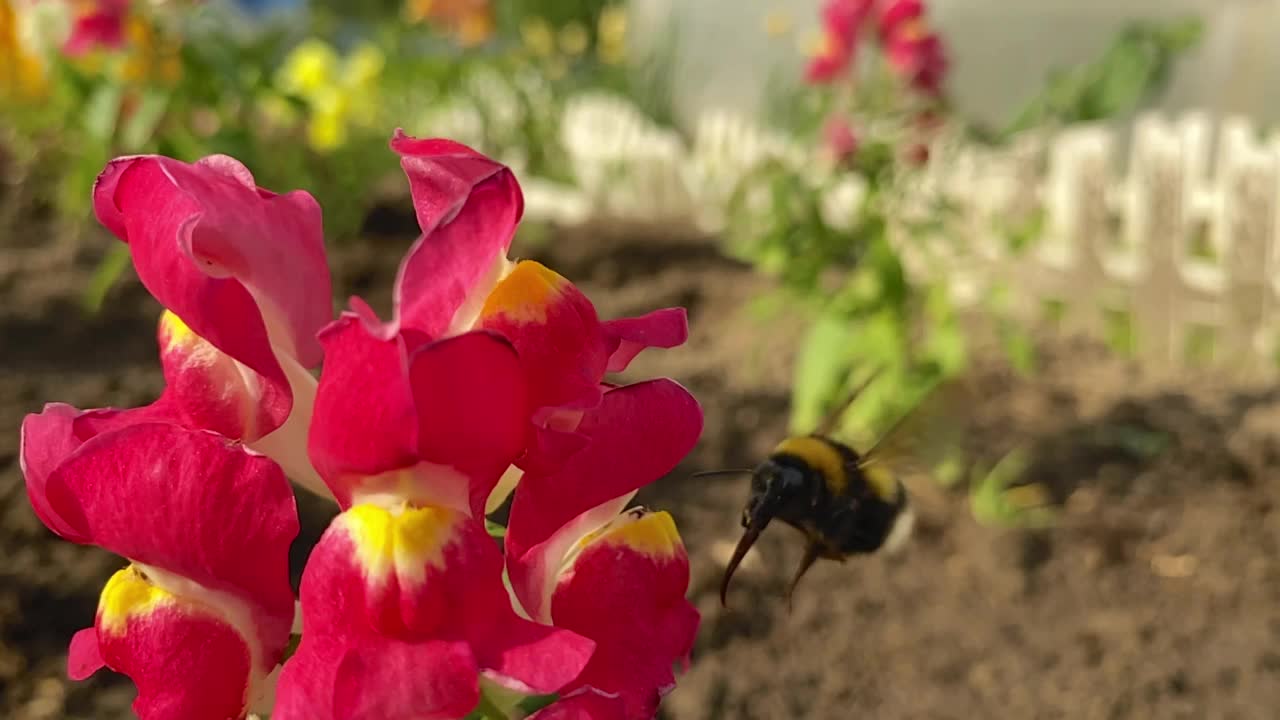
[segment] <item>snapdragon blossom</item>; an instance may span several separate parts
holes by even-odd
[[[220,155],[189,164],[157,156],[124,157],[109,164],[94,189],[96,215],[129,249],[139,279],[164,307],[158,335],[166,388],[156,401],[140,408],[83,410],[55,403],[23,423],[22,463],[33,508],[50,530],[72,541],[100,545],[131,561],[104,589],[95,626],[73,639],[69,671],[80,679],[103,665],[129,675],[140,689],[135,708],[145,720],[244,718],[249,712],[268,711],[274,720],[463,718],[496,695],[559,694],[560,700],[537,714],[540,719],[639,720],[655,716],[661,697],[674,685],[673,664],[687,663],[700,618],[686,598],[689,560],[670,514],[626,507],[639,489],[672,470],[698,439],[702,412],[688,390],[665,378],[618,386],[606,380],[647,347],[676,347],[688,337],[685,312],[671,307],[637,318],[601,320],[583,292],[543,264],[507,257],[524,204],[511,169],[451,140],[418,140],[398,132],[390,142],[407,176],[422,233],[400,265],[391,317],[384,321],[358,297],[334,320],[316,202],[303,191],[280,195],[257,187],[245,166]],[[310,555],[301,585],[301,642],[285,658],[295,601],[288,587],[287,550],[299,524],[287,477],[336,500],[341,510]],[[490,537],[485,516],[515,489],[505,546]]]

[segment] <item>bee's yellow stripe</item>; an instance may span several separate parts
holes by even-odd
[[[872,461],[860,466],[862,472],[873,492],[882,500],[886,502],[893,502],[898,499],[899,485],[893,473],[883,465]]]
[[[848,478],[845,468],[844,457],[836,447],[822,438],[809,436],[787,438],[775,448],[774,453],[790,455],[800,459],[821,476],[832,494],[839,495],[844,493],[848,485]]]

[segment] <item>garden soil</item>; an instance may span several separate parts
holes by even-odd
[[[1024,442],[1037,450],[1031,474],[1064,502],[1061,525],[1051,530],[1001,530],[976,523],[962,494],[937,493],[923,507],[914,540],[900,556],[819,563],[805,578],[789,611],[782,590],[801,554],[795,532],[773,528],[744,562],[724,610],[717,599],[718,578],[737,535],[746,478],[689,479],[696,469],[749,466],[763,457],[786,431],[788,384],[802,325],[785,311],[765,312],[758,299],[771,291],[769,283],[699,240],[618,233],[571,233],[527,254],[545,259],[584,287],[607,317],[674,304],[689,308],[693,331],[686,347],[643,354],[626,376],[668,375],[691,387],[707,411],[705,437],[684,464],[640,495],[639,502],[674,512],[692,559],[691,596],[704,618],[692,665],[661,710],[666,720],[831,718],[965,719],[1273,718],[1280,699],[1280,485],[1273,476],[1280,459],[1280,401],[1274,393],[1238,389],[1207,373],[1171,386],[1085,343],[1045,343],[1037,376],[1021,378],[993,359],[980,361],[969,383],[977,398],[964,418],[974,449],[990,459]],[[29,228],[0,246],[0,660],[0,717],[22,720],[126,718],[132,686],[106,671],[81,684],[65,679],[66,646],[73,632],[92,623],[99,589],[121,559],[57,539],[33,516],[25,497],[18,457],[18,427],[23,415],[55,400],[83,407],[147,403],[161,387],[153,337],[159,309],[130,274],[111,294],[100,314],[85,316],[78,298],[110,239],[97,236],[56,244]],[[391,213],[371,224],[366,243],[332,251],[336,295],[363,294],[385,312],[397,261],[412,239],[402,231],[406,219]],[[326,504],[303,494],[303,532],[295,548],[295,573],[333,513]],[[1145,448],[1106,442],[1115,428],[1162,441]]]

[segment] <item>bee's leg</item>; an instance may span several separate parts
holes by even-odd
[[[799,566],[788,587],[786,595],[789,613],[793,608],[793,598],[794,592],[800,580],[818,558],[821,552],[821,548],[820,544],[814,541],[810,541],[806,546],[805,553]]]

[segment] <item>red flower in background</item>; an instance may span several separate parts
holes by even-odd
[[[941,39],[936,32],[930,30],[924,17],[925,9],[921,0],[893,0],[882,12],[878,24],[878,31],[885,53],[891,64],[909,83],[914,89],[931,96],[939,95],[948,66],[948,62]]]
[[[828,152],[838,163],[850,158],[856,154],[860,142],[847,118],[837,114],[833,114],[825,121],[823,129],[824,142]]]
[[[810,61],[806,73],[807,82],[818,84],[829,83],[846,71],[853,62],[858,49],[861,32],[874,7],[876,0],[827,0],[821,11],[822,20],[823,44],[818,54]]]
[[[130,0],[78,0],[71,3],[74,17],[70,34],[64,43],[62,50],[64,54],[71,56],[79,56],[100,48],[115,49],[124,47],[126,39],[125,25],[129,12]]]

